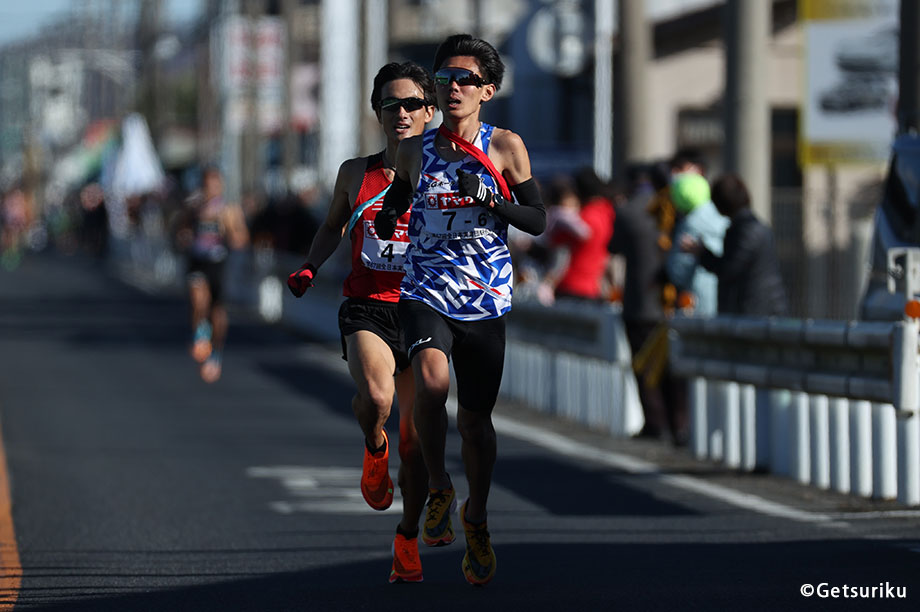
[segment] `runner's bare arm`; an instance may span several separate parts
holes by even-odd
[[[337,177],[330,206],[326,218],[317,231],[310,246],[305,263],[296,271],[289,275],[287,282],[289,288],[296,297],[301,297],[309,287],[313,287],[313,280],[317,270],[332,254],[341,242],[351,211],[352,193],[356,193],[359,188],[365,162],[364,158],[356,158],[345,162],[341,165]]]
[[[521,138],[512,131],[496,128],[488,155],[507,181],[518,205],[505,200],[497,195],[493,198],[491,208],[495,214],[513,226],[533,235],[540,235],[546,228],[546,214],[539,188],[531,174],[531,167],[528,152]]]
[[[242,209],[239,205],[233,204],[224,209],[224,223],[227,230],[227,237],[229,245],[232,249],[237,250],[245,248],[249,242],[249,232]]]
[[[353,202],[363,174],[366,162],[365,158],[357,158],[348,160],[341,164],[337,176],[329,208],[326,216],[316,233],[307,254],[306,263],[317,269],[333,254],[341,242],[351,214]]]
[[[511,187],[532,178],[529,156],[525,145],[520,136],[510,130],[495,128],[489,151],[489,156],[497,168],[503,175]]]

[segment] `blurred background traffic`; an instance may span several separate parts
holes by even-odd
[[[346,158],[378,151],[383,145],[369,102],[372,77],[386,61],[414,60],[429,68],[437,44],[448,34],[467,31],[491,41],[510,69],[498,97],[483,111],[485,120],[518,132],[526,143],[558,232],[535,242],[516,242],[520,297],[552,304],[585,220],[579,212],[599,194],[616,205],[666,185],[674,153],[692,151],[710,180],[728,171],[737,172],[750,189],[753,211],[772,228],[791,317],[856,318],[867,281],[876,211],[883,194],[892,141],[917,114],[899,111],[899,32],[916,32],[917,20],[906,23],[898,0],[730,2],[699,0],[87,0],[78,2],[35,0],[26,7],[0,7],[0,181],[2,196],[2,266],[12,268],[32,251],[86,252],[101,257],[121,257],[131,244],[165,252],[177,250],[173,228],[206,167],[217,166],[224,174],[226,198],[242,204],[256,254],[304,253],[325,213],[337,167]],[[621,257],[600,253],[598,300],[622,300],[624,275]],[[585,191],[585,170],[603,183]],[[166,259],[162,275],[179,274]]]

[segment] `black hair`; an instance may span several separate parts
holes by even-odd
[[[678,150],[672,158],[670,164],[672,169],[680,168],[688,164],[692,164],[698,166],[703,174],[705,175],[707,168],[706,158],[699,149],[692,147],[685,147]]]
[[[219,165],[215,163],[208,163],[201,168],[200,180],[203,187],[206,180],[210,177],[214,176],[223,181],[224,177]]]
[[[588,166],[584,166],[577,170],[574,176],[575,190],[582,203],[599,196],[609,198],[610,194],[609,186],[600,178],[592,167]]]
[[[549,182],[546,188],[547,199],[547,203],[551,206],[559,205],[563,198],[570,195],[578,197],[575,187],[574,180],[570,177],[566,175],[555,175]]]
[[[489,43],[481,39],[475,38],[468,34],[454,34],[445,39],[437,49],[432,69],[436,72],[449,57],[468,56],[475,58],[486,83],[495,85],[496,90],[500,89],[505,69],[504,65],[497,50]]]
[[[740,211],[750,207],[750,196],[747,188],[742,180],[737,174],[728,173],[719,177],[713,184],[711,190],[711,198],[717,209],[722,215],[730,218]]]
[[[433,107],[436,103],[434,83],[433,79],[427,70],[415,62],[409,61],[402,63],[393,62],[385,65],[380,69],[374,79],[371,97],[371,108],[378,111],[381,100],[381,90],[386,83],[400,79],[407,79],[413,81],[422,91],[426,105]]]
[[[669,186],[670,182],[670,168],[668,163],[664,161],[658,161],[652,163],[650,167],[649,178],[656,191]]]
[[[616,181],[618,187],[629,193],[634,193],[645,185],[651,185],[651,174],[652,166],[647,163],[628,163],[625,169],[625,178]],[[612,189],[614,185],[612,179],[609,184]]]

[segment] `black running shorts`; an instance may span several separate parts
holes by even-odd
[[[191,281],[197,278],[202,278],[206,281],[210,291],[212,304],[220,304],[223,300],[223,280],[226,260],[216,261],[211,261],[204,259],[195,257],[191,257],[188,262],[187,275],[188,280]]]
[[[372,332],[384,341],[391,350],[396,362],[396,373],[401,372],[409,367],[409,359],[405,350],[396,304],[377,300],[354,298],[347,298],[340,307],[338,316],[341,335],[343,357],[347,362],[347,346],[345,337],[361,330]]]
[[[473,321],[456,320],[446,316],[417,300],[403,299],[399,303],[399,315],[410,360],[420,350],[427,348],[439,349],[452,360],[457,382],[458,403],[465,409],[478,412],[487,412],[492,410],[497,399],[503,371],[505,346],[505,317]]]

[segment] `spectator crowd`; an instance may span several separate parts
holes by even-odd
[[[570,176],[557,176],[545,181],[548,229],[536,239],[519,233],[513,237],[518,274],[515,299],[529,299],[550,307],[561,300],[619,304],[633,359],[645,421],[639,437],[669,440],[682,447],[688,440],[688,413],[685,382],[672,375],[668,364],[667,319],[674,316],[710,317],[719,314],[774,316],[786,314],[787,301],[771,229],[753,215],[749,193],[741,177],[727,172],[709,183],[705,161],[696,150],[679,150],[670,160],[632,166],[621,180],[603,181],[588,167]]]

